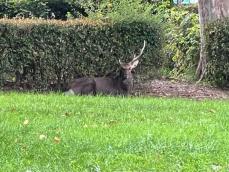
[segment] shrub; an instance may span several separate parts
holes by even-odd
[[[138,73],[147,74],[160,67],[163,61],[160,50],[162,49],[162,41],[160,25],[156,23],[147,24],[143,22],[137,21],[129,23],[125,22],[119,22],[111,24],[98,22],[87,20],[61,21],[45,20],[10,20],[2,19],[0,22],[0,56],[1,60],[0,67],[0,78],[3,85],[8,80],[17,83],[29,83],[31,88],[40,89],[50,89],[51,85],[57,85],[60,89],[62,84],[66,84],[70,80],[75,77],[86,76],[104,76],[110,72],[115,71],[119,68],[118,59],[125,61],[129,61],[133,52],[138,53],[143,44],[143,40],[147,40],[147,46],[141,60],[141,63],[138,68]]]
[[[173,77],[180,78],[189,79],[190,74],[188,73],[192,72],[191,77],[195,76],[194,75],[194,70],[198,64],[199,56],[200,39],[199,34],[199,22],[198,9],[196,5],[180,6],[171,6],[171,1],[159,1],[153,4],[153,14],[161,16],[160,17],[161,22],[166,23],[165,34],[165,39],[166,45],[165,43],[164,51],[166,55],[167,60],[166,65],[169,70],[173,70],[169,73]]]
[[[67,19],[70,16],[76,18],[84,16],[88,16],[88,15],[92,10],[93,12],[93,7],[97,5],[91,0],[78,1],[74,0],[22,0],[18,1],[18,0],[11,1],[5,0],[1,0],[0,5],[0,16],[1,18],[5,16],[6,17],[11,18],[15,17],[20,18],[20,17],[27,18],[36,17],[48,19],[47,18],[63,19]]]
[[[223,87],[225,86],[229,87],[229,19],[223,21],[218,20],[218,21],[212,23],[207,26],[206,39],[206,50],[208,55],[207,74],[207,79],[213,83]]]
[[[3,17],[11,18],[16,17],[30,18],[28,17],[41,17],[46,18],[49,16],[49,12],[51,11],[47,5],[47,3],[39,0],[23,0],[19,1],[1,1],[0,4],[0,15],[1,19]]]
[[[190,71],[195,70],[198,63],[200,51],[199,46],[200,48],[199,23],[199,19],[198,14],[189,12],[190,11],[184,10],[182,11],[172,10],[172,15],[171,19],[174,22],[175,26],[168,34],[168,47],[167,45],[168,50],[172,51],[171,56],[172,54],[172,60],[175,64],[173,71],[173,75],[175,76],[182,77],[182,75],[186,74]]]
[[[124,20],[125,21],[130,21],[128,22],[135,21],[142,21],[149,22],[156,19],[153,17],[151,13],[152,11],[152,7],[154,7],[150,4],[145,2],[142,2],[142,0],[114,0],[112,1],[103,1],[98,5],[98,9],[94,12],[89,15],[90,18],[106,19],[107,20],[117,21],[119,22]]]

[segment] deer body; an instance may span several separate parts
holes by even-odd
[[[82,95],[86,94],[91,95],[101,94],[116,95],[125,95],[132,91],[133,85],[133,81],[128,80],[124,79],[125,80],[120,80],[120,78],[102,77],[96,77],[94,78],[81,78],[77,79],[70,84],[70,88],[68,92],[65,93],[68,94],[73,94]]]
[[[119,75],[115,77],[86,77],[77,79],[70,84],[70,88],[66,93],[67,95],[71,94],[78,95],[90,94],[94,95],[99,94],[120,95],[126,95],[130,93],[132,91],[133,87],[133,77],[132,70],[138,65],[139,59],[138,61],[139,58],[142,54],[145,47],[145,42],[144,40],[144,45],[139,55],[134,57],[132,61],[128,63],[123,63],[119,60],[120,65],[121,67]]]
[[[132,90],[133,84],[133,79],[132,81],[128,81],[124,78],[121,79],[121,78],[102,77],[101,77],[97,77],[99,78],[94,78],[96,85],[96,94],[109,94],[116,95],[120,94],[123,95],[127,94]]]
[[[84,94],[90,94],[94,95],[96,94],[95,89],[96,91],[95,86],[96,86],[95,81],[93,78],[88,78],[84,77],[86,78],[81,78],[77,79],[70,84],[70,89],[66,92],[65,93],[66,95],[77,94],[83,95]]]

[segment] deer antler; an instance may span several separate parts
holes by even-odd
[[[144,39],[144,44],[142,49],[141,50],[139,55],[137,57],[134,53],[134,57],[131,62],[127,63],[125,63],[121,62],[120,58],[119,61],[120,65],[124,68],[127,68],[129,64],[130,65],[133,65],[133,62],[135,64],[133,68],[136,67],[136,66],[138,62],[137,61],[142,54],[144,50],[146,45],[146,41]]]
[[[138,56],[134,55],[134,57],[132,61],[130,62],[133,62],[137,60],[138,60],[138,59],[142,54],[145,48],[146,42],[144,39],[144,44],[142,49],[141,50],[139,55]]]

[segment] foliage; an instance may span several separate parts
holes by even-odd
[[[229,19],[226,20],[222,21],[219,21],[221,20],[209,24],[207,27],[206,32],[206,47],[208,59],[207,68],[207,79],[216,84],[223,87],[225,86],[229,87]]]
[[[95,11],[96,5],[94,1],[95,0],[83,0],[79,1],[73,0],[19,0],[21,1],[16,0],[12,1],[2,0],[0,2],[0,17],[4,17],[13,18],[13,17],[20,18],[30,18],[35,17],[39,18],[66,19],[69,17],[67,16],[73,16],[74,18],[78,18],[83,16],[87,17],[89,12]]]
[[[199,23],[196,5],[186,6],[173,6],[171,0],[161,0],[157,1],[143,0],[104,0],[100,1],[94,0],[25,0],[16,1],[17,0],[8,2],[4,1],[0,2],[0,17],[7,16],[11,18],[16,16],[20,18],[20,16],[32,18],[37,17],[42,18],[69,19],[87,17],[94,20],[99,20],[106,23],[132,23],[136,21],[140,22],[153,23],[156,21],[161,22],[161,26],[164,25],[165,27],[161,28],[161,35],[167,34],[165,35],[166,44],[162,50],[166,57],[166,61],[164,61],[164,67],[168,67],[165,71],[173,71],[169,74],[175,77],[182,77],[187,75],[187,73],[193,72],[197,65],[199,56]]]
[[[92,97],[88,96],[84,97],[72,97],[53,94],[44,95],[36,94],[0,93],[0,138],[0,145],[1,149],[0,154],[1,159],[0,164],[0,171],[169,171],[203,171],[213,171],[217,168],[227,172],[228,166],[229,142],[229,124],[229,120],[228,101],[215,101],[211,100],[199,101],[193,101],[182,99],[176,99],[132,97]]]
[[[31,84],[36,88],[45,89],[51,89],[50,85],[57,84],[59,89],[61,84],[65,84],[71,79],[75,77],[86,76],[102,76],[115,71],[119,68],[118,59],[125,61],[131,60],[133,53],[138,53],[143,44],[143,40],[147,40],[147,46],[137,72],[146,75],[156,69],[160,68],[163,61],[160,50],[162,49],[162,41],[160,25],[156,22],[148,24],[147,23],[138,21],[129,23],[123,22],[119,22],[111,24],[98,22],[89,20],[71,20],[67,21],[43,20],[10,20],[2,19],[0,23],[0,56],[1,60],[0,67],[1,82],[8,80],[22,83],[27,82]]]
[[[195,5],[189,6],[171,6],[170,1],[162,2],[153,4],[153,15],[159,15],[162,23],[166,23],[165,33],[166,33],[165,39],[166,41],[166,45],[164,50],[166,55],[167,61],[167,66],[172,70],[171,75],[174,77],[184,77],[181,75],[186,75],[189,70],[193,70],[196,66],[198,62],[199,54],[199,46],[200,42],[199,33],[199,21],[198,17],[197,8]]]
[[[163,1],[151,2],[153,1],[144,2],[144,3],[140,0],[121,0],[115,0],[113,1],[103,1],[98,8],[98,10],[92,15],[95,17],[103,18],[107,20],[121,20],[130,21],[134,20],[145,21],[148,23],[152,20],[156,20],[163,24],[163,35],[166,34],[165,39],[166,43],[163,50],[167,60],[163,62],[165,63],[163,67],[172,69],[171,75],[174,77],[183,77],[183,75],[189,75],[190,71],[194,77],[194,71],[197,65],[199,57],[199,46],[200,42],[199,31],[199,21],[197,9],[197,5],[181,6],[173,6],[169,0]]]
[[[142,2],[141,0],[112,0],[114,1],[106,0],[101,1],[91,0],[27,0],[13,1],[1,0],[0,5],[0,18],[5,16],[9,18],[16,17],[30,18],[32,17],[45,18],[45,19],[49,18],[62,19],[75,18],[86,17],[90,16],[90,18],[105,19],[110,18],[108,19],[116,20],[120,21],[124,19],[127,20],[137,19],[142,20],[144,15],[144,19],[151,19],[152,17],[151,15],[152,5],[146,2]]]
[[[145,21],[149,22],[156,19],[151,15],[152,7],[153,6],[148,3],[144,3],[140,0],[114,0],[112,1],[102,1],[99,5],[97,10],[88,17],[90,17],[100,19],[102,19],[114,21],[125,21],[132,22],[133,20],[136,21]]]
[[[168,29],[169,31],[167,35],[168,40],[167,38],[168,43],[166,47],[170,54],[168,54],[172,59],[172,60],[175,64],[173,71],[173,75],[176,76],[180,76],[191,70],[196,68],[198,62],[200,50],[199,49],[200,40],[199,33],[199,19],[198,14],[194,13],[191,12],[186,9],[178,9],[174,8],[172,9],[171,10],[171,16],[169,19],[172,24],[174,27]]]

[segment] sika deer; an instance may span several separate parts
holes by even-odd
[[[132,70],[138,65],[140,56],[142,55],[145,48],[146,42],[144,40],[144,44],[138,56],[134,55],[134,58],[128,63],[124,63],[119,60],[119,61],[121,68],[118,75],[115,77],[86,77],[77,79],[70,84],[70,89],[66,92],[65,93],[69,95],[70,94],[82,95],[85,94],[90,94],[94,95],[99,94],[123,95],[126,95],[130,93],[133,88],[133,77]]]

